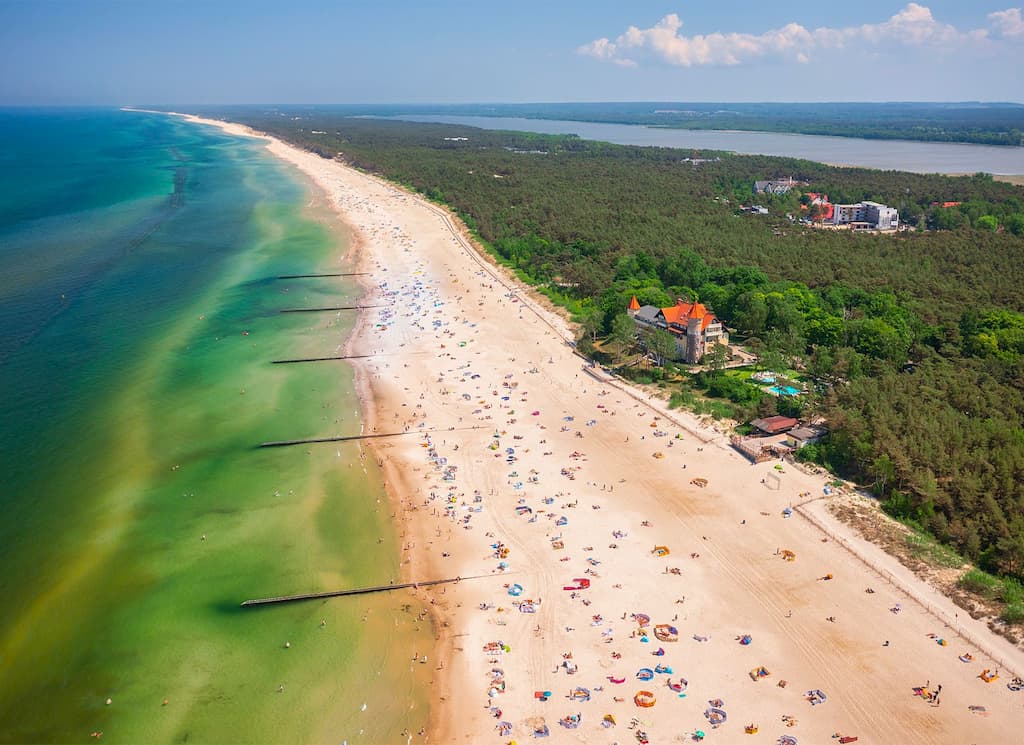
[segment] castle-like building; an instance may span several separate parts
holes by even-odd
[[[695,302],[691,303],[680,300],[673,306],[665,308],[649,305],[641,306],[634,295],[627,309],[641,333],[652,333],[657,330],[664,330],[672,334],[676,342],[676,359],[691,363],[699,363],[711,344],[721,344],[728,345],[728,333],[723,324],[702,304]]]

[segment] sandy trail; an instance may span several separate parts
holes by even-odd
[[[563,338],[565,323],[533,302],[526,291],[467,248],[442,210],[387,183],[270,139],[269,150],[313,177],[360,239],[368,303],[385,306],[366,313],[348,347],[357,354],[387,353],[355,362],[370,428],[421,430],[422,435],[376,444],[403,531],[403,574],[410,579],[482,575],[489,577],[422,592],[442,623],[438,649],[425,663],[441,668],[431,731],[414,741],[524,743],[542,721],[551,731],[549,742],[625,743],[646,732],[651,742],[683,742],[702,730],[708,742],[745,742],[744,725],[758,725],[749,742],[775,742],[784,734],[806,743],[836,742],[834,734],[858,736],[861,743],[1011,743],[1024,724],[1024,694],[1007,690],[1008,670],[990,684],[976,676],[997,664],[800,516],[782,517],[783,508],[822,493],[823,479],[771,463],[752,466],[711,433],[673,413],[682,428],[619,387],[594,380]],[[970,633],[1021,670],[1019,655],[980,627]],[[939,704],[926,702],[913,688],[942,684]],[[714,699],[728,719],[716,728],[706,716]],[[678,641],[659,641],[654,625],[674,626]],[[637,691],[651,691],[657,702],[647,709],[633,703]],[[761,481],[770,471],[781,474],[781,490],[769,490]],[[838,522],[831,527],[855,548],[858,540]],[[591,581],[588,589],[562,590],[579,578]],[[805,693],[822,691],[828,700],[812,705]],[[566,728],[558,720],[579,714],[579,727]],[[771,674],[755,681],[749,673],[761,665]],[[571,698],[576,687],[589,689],[589,700]],[[242,135],[244,127],[207,121]],[[796,561],[783,561],[781,549],[795,551]],[[709,479],[704,489],[690,483],[695,476]],[[669,556],[655,556],[654,546],[668,546]],[[648,682],[636,677],[645,667],[654,674]],[[682,695],[668,686],[688,681]]]

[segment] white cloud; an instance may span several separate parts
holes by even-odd
[[[668,14],[652,27],[645,29],[632,26],[614,40],[602,38],[578,47],[578,53],[632,67],[638,58],[651,57],[675,66],[736,65],[771,56],[808,64],[814,51],[858,47],[886,48],[901,47],[936,47],[959,49],[992,43],[987,29],[959,30],[953,25],[937,21],[928,7],[912,2],[886,21],[839,28],[822,27],[811,30],[795,22],[758,34],[732,32],[689,35],[679,33],[684,24],[677,14]],[[989,14],[988,19],[1000,38],[1024,38],[1024,22],[1019,7]]]
[[[611,59],[615,57],[616,49],[616,45],[612,43],[606,38],[601,38],[579,47],[577,52],[600,59]]]
[[[1003,38],[1014,39],[1024,38],[1024,20],[1021,8],[1010,8],[1005,10],[989,13],[988,18],[998,34]]]

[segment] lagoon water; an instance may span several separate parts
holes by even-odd
[[[398,575],[397,546],[379,473],[357,444],[259,450],[259,441],[328,434],[357,434],[362,426],[347,364],[270,365],[271,359],[336,353],[355,320],[343,314],[279,314],[281,308],[337,304],[356,298],[358,289],[338,279],[276,280],[278,274],[342,270],[347,240],[312,187],[252,142],[166,116],[107,110],[0,111],[0,446],[3,480],[0,507],[0,742],[83,742],[100,732],[104,742],[383,742],[425,723],[424,670],[410,671],[411,650],[428,648],[434,636],[386,595],[242,611],[238,603],[248,598],[385,583]]]
[[[730,151],[742,154],[757,154],[798,158],[827,163],[922,173],[986,173],[1016,175],[1024,174],[1024,147],[1001,147],[962,143],[941,143],[868,139],[765,132],[689,130],[634,125],[503,117],[430,115],[403,115],[395,118],[411,121],[458,124],[482,128],[555,134],[575,134],[584,139],[631,145]]]

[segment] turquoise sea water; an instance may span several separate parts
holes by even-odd
[[[318,602],[245,612],[237,604],[247,598],[387,582],[398,574],[396,542],[378,472],[354,444],[259,450],[253,446],[264,440],[359,432],[358,406],[346,364],[270,365],[271,359],[336,353],[355,319],[343,314],[279,314],[281,308],[337,304],[358,294],[340,279],[276,280],[278,274],[342,270],[346,242],[313,189],[251,142],[165,116],[106,110],[0,111],[0,476],[0,742],[87,742],[98,732],[105,742],[380,742],[425,723],[424,670],[410,671],[411,650],[426,649],[432,637],[394,597]]]

